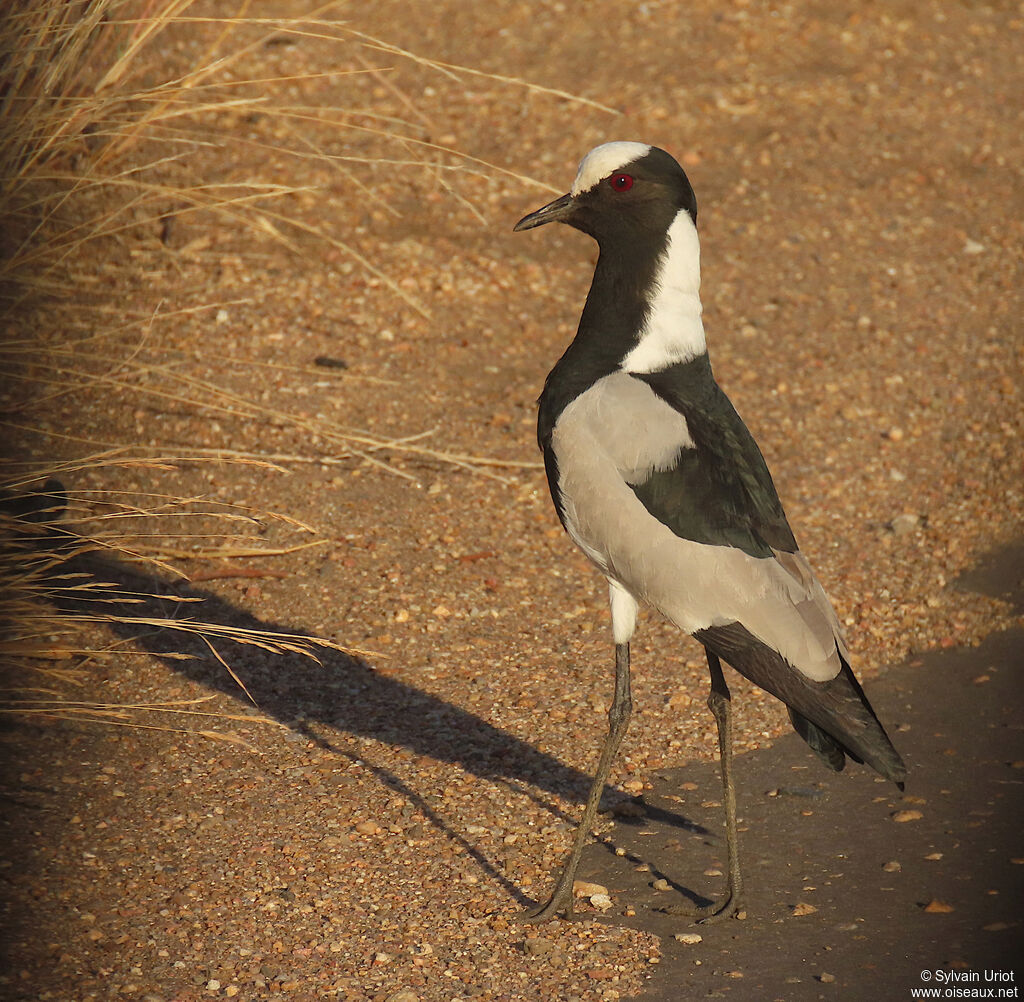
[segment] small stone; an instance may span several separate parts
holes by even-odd
[[[930,861],[937,861],[942,859],[944,854],[940,852],[934,852],[926,855],[924,858]]]
[[[694,945],[703,941],[703,937],[699,934],[693,933],[676,933],[673,938],[677,941],[686,945]]]
[[[354,826],[357,833],[365,835],[374,835],[379,834],[383,830],[379,824],[372,820],[364,820],[359,822]]]
[[[538,937],[536,938],[526,939],[524,942],[524,949],[527,955],[536,956],[542,956],[551,952],[554,948],[554,943],[549,940]]]
[[[608,894],[594,894],[589,899],[592,905],[600,911],[606,911],[612,907],[612,900]]]
[[[819,982],[828,984],[836,982],[836,977],[832,974],[827,972],[822,972],[818,977]]]
[[[963,250],[964,253],[970,255],[978,255],[985,252],[985,245],[979,242],[969,238],[967,238],[964,245]]]
[[[393,993],[387,997],[386,1002],[419,1002],[420,997],[415,992],[406,989],[402,989]]]
[[[207,982],[206,987],[207,991],[219,991],[221,987],[221,982],[216,979],[212,979]]]
[[[817,912],[817,907],[805,902],[798,902],[792,909],[792,913],[794,917],[798,917],[808,915]]]
[[[890,873],[896,872],[900,872],[902,868],[900,862],[892,860],[884,863],[882,867],[883,871]]]
[[[660,891],[667,891],[671,890],[671,886],[665,878],[658,878],[652,882],[650,886],[654,889]]]
[[[907,535],[915,531],[918,526],[920,520],[918,515],[910,513],[905,513],[894,518],[890,524],[891,529],[895,535],[900,536]]]
[[[935,914],[946,914],[951,913],[956,910],[952,905],[939,899],[933,899],[923,909],[926,913]]]
[[[573,884],[573,892],[575,897],[585,898],[589,898],[595,895],[608,894],[608,888],[600,884],[586,881],[576,880]]]
[[[893,821],[899,823],[904,823],[921,819],[923,816],[922,812],[915,810],[901,810],[894,812],[891,816]]]

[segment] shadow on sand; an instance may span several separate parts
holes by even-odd
[[[501,781],[565,822],[576,824],[554,801],[538,794],[537,789],[583,802],[592,778],[460,707],[375,670],[366,660],[327,648],[316,649],[318,661],[300,654],[272,654],[247,646],[244,657],[227,657],[245,692],[198,635],[152,624],[152,620],[194,620],[223,628],[305,636],[278,624],[264,621],[213,594],[186,583],[172,583],[142,574],[122,563],[90,554],[62,566],[62,571],[78,571],[105,585],[85,602],[65,597],[58,602],[65,612],[112,616],[110,628],[124,640],[164,661],[176,674],[235,699],[244,707],[274,719],[334,754],[362,762],[383,784],[410,801],[434,825],[478,863],[485,872],[521,903],[532,903],[481,852],[439,815],[422,795],[394,773],[322,734],[323,729],[375,740],[457,766],[480,778]],[[657,809],[660,824],[703,833],[703,828],[677,813]],[[603,717],[594,715],[594,749],[596,754],[604,725]]]

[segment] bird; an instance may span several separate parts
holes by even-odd
[[[726,893],[696,910],[678,904],[666,910],[710,923],[741,912],[743,885],[739,859],[733,767],[731,697],[721,662],[785,703],[794,729],[831,770],[842,771],[847,758],[866,764],[903,790],[906,768],[851,669],[849,652],[832,605],[797,543],[760,448],[714,377],[708,355],[700,295],[700,254],[695,193],[685,172],[670,152],[642,142],[614,141],[597,146],[584,156],[569,192],[520,219],[515,232],[559,221],[596,239],[599,254],[576,334],[546,378],[539,401],[537,435],[555,511],[567,534],[607,579],[615,657],[615,682],[606,735],[577,834],[551,896],[527,915],[533,921],[572,916],[573,881],[611,765],[631,718],[630,647],[640,604],[653,608],[703,645],[710,675],[709,706],[717,726],[728,860]]]

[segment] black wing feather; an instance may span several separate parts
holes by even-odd
[[[631,486],[648,511],[680,537],[702,543],[736,547],[755,557],[772,557],[772,551],[796,552],[798,547],[764,458],[751,434],[713,377],[707,354],[653,373],[638,374],[657,394],[685,417],[696,448],[682,450],[675,465]]]

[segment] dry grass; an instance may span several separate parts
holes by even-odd
[[[401,454],[503,480],[499,467],[516,465],[430,445],[430,429],[399,440],[315,419],[189,373],[163,356],[153,332],[194,312],[223,309],[232,303],[206,302],[175,311],[133,314],[110,294],[137,271],[140,233],[158,254],[178,221],[188,216],[308,255],[310,240],[348,259],[421,314],[428,308],[359,250],[294,211],[306,189],[279,184],[273,171],[243,168],[223,177],[204,171],[217,145],[237,144],[239,165],[296,157],[344,178],[369,199],[375,197],[352,172],[354,164],[372,162],[421,171],[458,199],[451,177],[504,174],[546,188],[527,177],[423,138],[414,101],[398,91],[376,58],[415,62],[449,78],[473,73],[512,86],[554,93],[521,81],[431,61],[354,30],[338,19],[339,4],[329,3],[298,19],[256,17],[265,8],[240,0],[233,17],[211,16],[199,0],[29,0],[0,20],[0,361],[8,378],[0,393],[0,424],[12,450],[0,466],[1,655],[6,664],[30,671],[19,683],[23,689],[42,673],[45,685],[73,683],[90,663],[127,650],[82,646],[83,628],[115,623],[145,631],[184,632],[200,638],[229,673],[223,641],[312,656],[330,641],[222,627],[186,610],[155,618],[130,610],[153,599],[98,576],[90,562],[112,560],[170,579],[274,576],[262,559],[324,544],[314,528],[250,503],[213,502],[209,498],[82,488],[89,478],[232,462],[280,472],[297,463],[367,463],[399,477],[415,479],[384,457]],[[313,446],[311,453],[263,453],[226,447],[179,450],[137,441],[98,441],[72,426],[58,432],[43,417],[85,395],[153,408],[170,408],[290,430]],[[400,97],[411,121],[339,105],[297,104],[288,85],[330,75],[335,92],[354,74],[370,74]],[[331,73],[261,75],[262,52],[296,38],[337,47],[351,58],[333,60]],[[84,707],[48,692],[17,695],[6,710],[55,717],[51,697],[78,719],[127,721],[152,710]],[[325,153],[317,137],[351,135],[352,153]],[[239,129],[250,119],[273,127]],[[64,493],[49,480],[79,487]],[[261,363],[231,357],[235,367]]]

